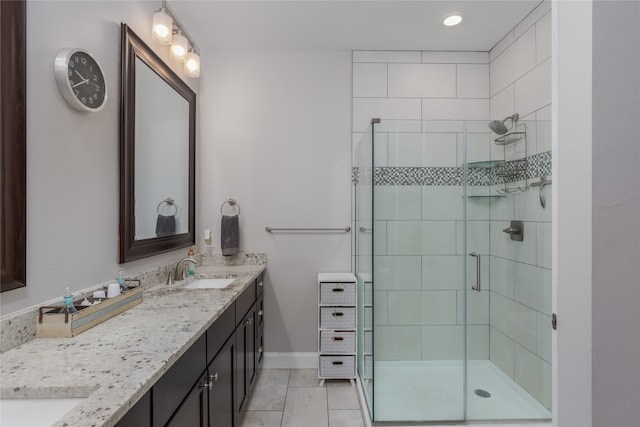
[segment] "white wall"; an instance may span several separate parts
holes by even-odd
[[[119,104],[120,21],[126,23],[168,62],[168,48],[157,45],[150,40],[151,15],[158,5],[147,1],[113,2],[29,2],[27,8],[27,287],[1,293],[2,315],[61,296],[66,285],[78,290],[115,278],[120,267],[129,274],[177,259],[183,251],[166,254],[118,266]],[[53,74],[53,60],[58,50],[67,47],[80,47],[92,52],[104,69],[108,88],[107,106],[99,113],[82,113],[72,109],[63,99],[56,86]],[[198,80],[185,79],[197,92]]]
[[[265,299],[267,318],[265,335],[267,352],[317,352],[317,272],[350,271],[350,235],[346,233],[267,233],[264,227],[347,227],[350,223],[351,146],[350,131],[351,53],[346,51],[208,51],[202,52],[201,135],[198,151],[198,235],[204,229],[213,229],[215,252],[220,252],[220,205],[229,198],[235,198],[240,206],[240,250],[267,252],[268,259]]]
[[[593,7],[593,96],[596,101],[593,106],[593,191],[592,195],[593,233],[593,289],[592,369],[593,375],[592,417],[594,426],[625,426],[640,425],[640,321],[640,194],[640,32],[637,22],[640,18],[640,3],[623,1],[607,2],[595,1]]]

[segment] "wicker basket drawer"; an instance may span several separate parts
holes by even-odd
[[[367,354],[372,354],[373,352],[373,335],[372,331],[364,331],[364,353]]]
[[[322,282],[320,285],[320,304],[343,304],[347,305],[351,304],[356,305],[356,290],[355,283],[330,283]]]
[[[356,324],[355,311],[355,307],[320,307],[320,328],[341,329],[346,329],[355,328]]]
[[[364,328],[367,329],[373,329],[373,311],[372,307],[364,307]]]
[[[373,286],[372,282],[364,282],[364,305],[370,306],[373,305]]]
[[[355,377],[355,356],[320,356],[320,378],[351,378]]]
[[[320,331],[320,353],[354,353],[356,349],[355,331]]]

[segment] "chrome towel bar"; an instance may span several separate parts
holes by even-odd
[[[341,228],[275,228],[267,226],[266,225],[265,229],[268,233],[281,231],[290,232],[351,232],[351,227],[349,226]]]

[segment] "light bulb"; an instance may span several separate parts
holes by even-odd
[[[162,10],[158,10],[160,11],[155,12],[153,16],[152,35],[154,40],[155,40],[162,44],[166,45],[170,44],[172,39],[173,21],[171,17]]]
[[[448,27],[458,25],[462,20],[462,16],[455,14],[444,17],[443,24]]]
[[[184,62],[187,55],[188,49],[188,41],[186,37],[179,32],[173,37],[173,40],[171,46],[170,54],[171,58],[180,62]]]
[[[198,54],[192,51],[187,53],[185,62],[184,63],[184,71],[187,76],[196,78],[200,76],[200,58]]]

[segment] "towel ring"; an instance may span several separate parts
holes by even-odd
[[[235,215],[239,215],[240,213],[240,207],[236,200],[231,198],[222,203],[222,204],[220,207],[220,211],[221,215],[224,215],[223,210],[224,206],[228,204],[228,205],[233,207],[234,205],[237,209],[237,213],[233,214]]]
[[[177,205],[173,199],[169,198],[166,199],[161,201],[157,206],[157,214],[160,215],[160,209],[162,205],[172,206],[174,209],[174,213],[170,215],[177,215],[178,210]]]

